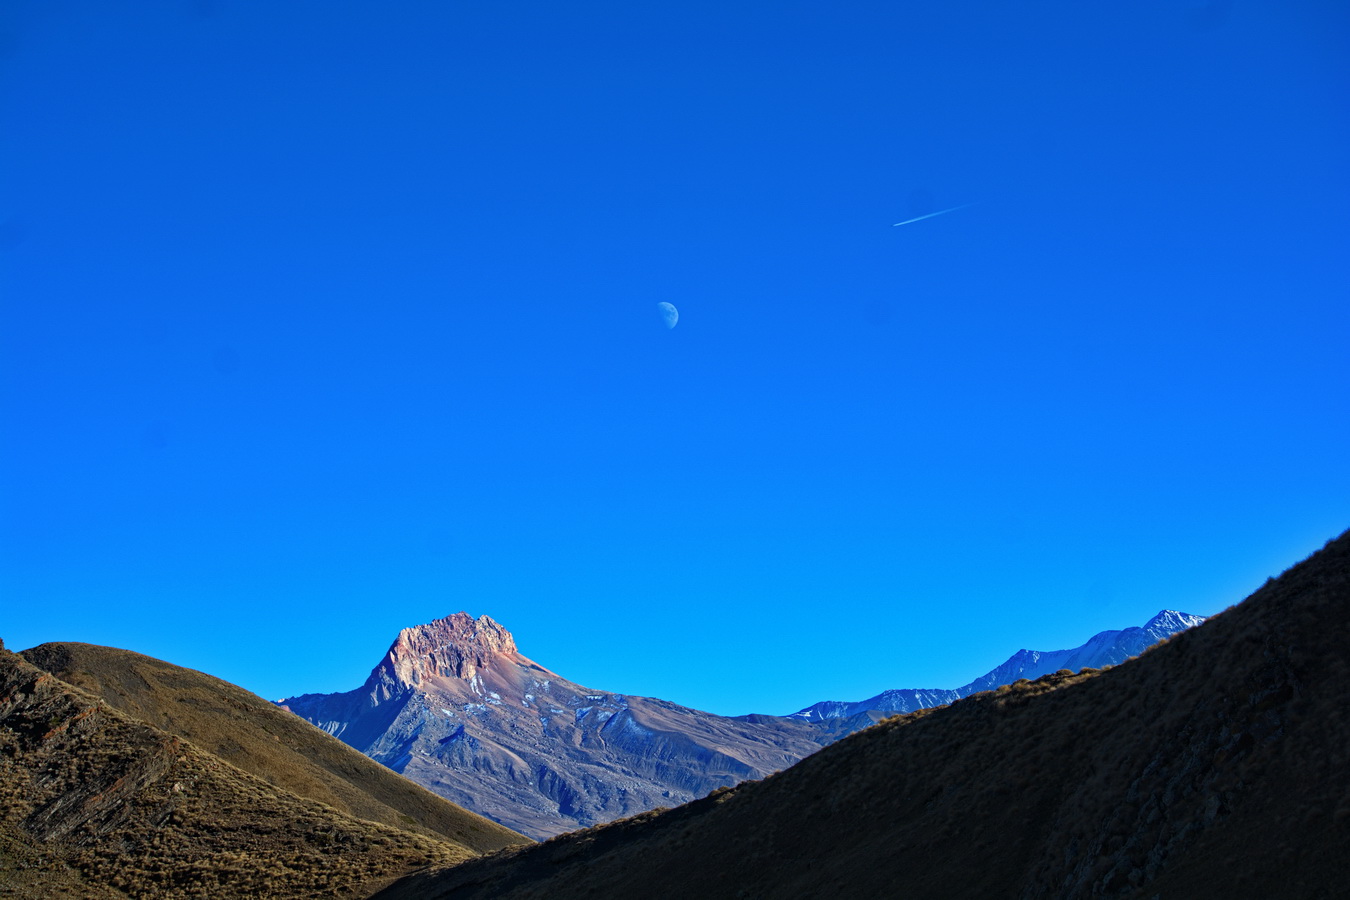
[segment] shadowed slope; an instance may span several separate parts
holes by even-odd
[[[453,864],[474,855],[466,846],[347,816],[322,803],[297,797],[206,753],[192,743],[130,717],[9,652],[0,650],[0,887],[6,895],[24,898],[78,897],[231,898],[357,898],[409,869],[431,862]]]
[[[382,900],[500,897],[764,897],[1127,897],[1244,898],[1345,896],[1343,858],[1350,849],[1350,596],[1350,536],[1344,535],[1238,606],[1109,671],[1051,675],[970,697],[946,707],[896,717],[831,745],[781,774],[663,812],[575,833],[444,871],[412,875],[377,896]]]
[[[25,659],[70,684],[87,690],[129,715],[193,742],[196,746],[286,791],[326,804],[346,814],[455,841],[477,852],[495,850],[526,839],[494,822],[456,806],[373,761],[333,737],[243,689],[208,675],[129,651],[80,643],[47,643],[20,653]]]

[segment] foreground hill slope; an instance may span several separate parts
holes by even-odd
[[[778,775],[688,804],[402,880],[377,896],[382,900],[477,898],[865,897],[946,898],[956,897],[1310,898],[1346,896],[1343,860],[1350,851],[1350,576],[1350,535],[1344,535],[1237,606],[1125,663],[1105,671],[1052,675],[976,695],[945,707],[896,717],[831,745]]]
[[[468,846],[348,816],[326,804],[294,795],[232,765],[180,737],[133,718],[0,646],[0,894],[21,898],[79,897],[84,898],[359,898],[412,868],[429,863],[454,864],[475,855]]]
[[[85,689],[126,714],[192,742],[196,746],[269,783],[304,798],[321,802],[345,814],[454,841],[478,853],[524,842],[520,835],[444,800],[250,692],[212,676],[129,651],[81,643],[49,643],[21,652],[22,657],[67,683]]]
[[[279,701],[285,708],[436,793],[532,837],[543,837],[703,796],[711,790],[782,769],[820,748],[829,735],[808,723],[775,716],[722,717],[662,700],[595,690],[572,683],[519,653],[511,633],[490,618],[458,614],[402,631],[361,688],[340,694],[308,694]]]

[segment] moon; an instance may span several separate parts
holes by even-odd
[[[656,305],[658,313],[667,329],[673,329],[676,325],[678,321],[679,315],[678,311],[673,304],[666,302],[658,302]]]

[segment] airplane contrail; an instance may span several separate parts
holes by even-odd
[[[923,215],[900,222],[894,223],[893,227],[910,224],[921,220],[951,212],[974,205],[974,203],[969,203]]]

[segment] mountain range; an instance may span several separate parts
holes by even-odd
[[[519,653],[511,633],[489,617],[460,613],[402,631],[360,689],[336,694],[309,694],[282,700],[277,703],[387,766],[453,802],[537,839],[662,807],[688,802],[713,790],[786,768],[824,745],[896,713],[949,703],[975,692],[1061,668],[1113,665],[1202,620],[1196,616],[1164,610],[1142,627],[1102,632],[1077,649],[1045,652],[1022,650],[975,682],[954,690],[890,690],[862,702],[820,702],[789,716],[755,715],[724,717],[663,701],[578,686]]]
[[[1342,860],[1350,847],[1350,601],[1349,532],[1234,607],[1110,668],[1062,669],[887,720],[835,741],[782,771],[714,790],[691,802],[564,834],[539,844],[437,797],[292,714],[217,678],[124,650],[61,642],[11,654],[0,641],[0,894],[20,900],[162,898],[312,898],[406,900],[489,897],[610,898],[889,896],[915,897],[1330,898],[1346,895]],[[557,677],[524,657],[497,623],[461,616],[406,631],[352,703],[361,710],[382,693],[392,722],[424,705],[438,679],[477,687],[475,713],[504,706],[514,676],[541,719],[592,723],[564,733],[582,746],[608,741],[606,724],[706,714],[619,695],[562,691],[562,703],[549,704]],[[703,737],[749,739],[734,724],[826,732],[842,718],[709,717]],[[685,744],[666,736],[646,743],[655,757]],[[1027,652],[1018,673],[1054,662]],[[405,750],[411,763],[422,746],[414,739]],[[784,748],[761,746],[764,763]],[[466,742],[467,728],[445,746]]]
[[[656,811],[455,866],[412,874],[376,896],[376,900],[426,900],[727,897],[748,898],[891,897],[944,900],[955,897],[1234,900],[1346,897],[1345,859],[1350,849],[1350,632],[1350,536],[1348,532],[1241,603],[1109,670],[1059,671],[888,720],[831,744],[786,771],[713,794],[677,809]]]

